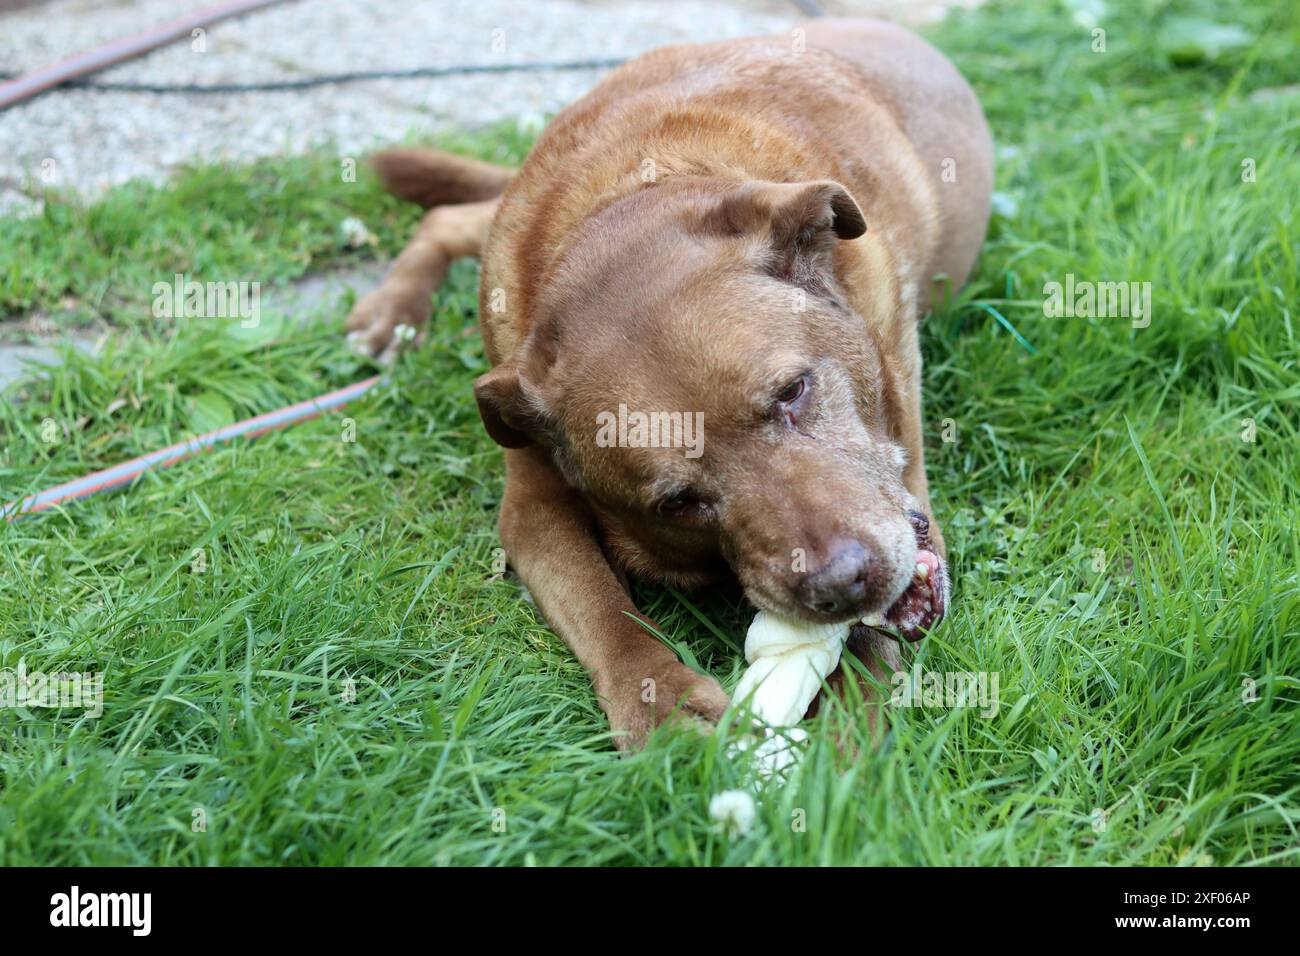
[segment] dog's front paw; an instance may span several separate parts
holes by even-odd
[[[400,351],[409,348],[418,348],[425,338],[425,327],[430,316],[431,306],[428,295],[397,283],[386,283],[359,300],[346,320],[347,340],[355,350],[384,364],[390,363]]]
[[[624,751],[642,748],[653,727],[669,721],[684,721],[706,731],[718,722],[730,704],[730,699],[716,679],[698,673],[676,660],[641,668],[628,667],[597,690],[613,731],[616,748]]]

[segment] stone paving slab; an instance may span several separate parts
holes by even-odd
[[[604,70],[364,81],[298,91],[227,94],[168,94],[56,90],[0,114],[0,179],[15,207],[0,213],[32,212],[32,203],[17,198],[24,184],[37,184],[43,160],[54,159],[55,184],[88,195],[134,178],[160,180],[177,164],[189,161],[245,161],[262,156],[299,152],[333,142],[344,155],[359,154],[416,132],[479,127],[528,115],[555,113],[595,84]],[[413,3],[409,0],[298,0],[214,25],[204,36],[202,53],[183,41],[99,74],[96,79],[174,84],[265,81],[357,70],[629,57],[664,44],[774,32],[799,19],[797,9],[775,13],[691,0],[589,4],[565,0],[442,0],[438,3]],[[0,63],[13,71],[38,66],[177,15],[178,5],[168,0],[140,0],[95,4],[82,0],[62,0],[0,17]]]

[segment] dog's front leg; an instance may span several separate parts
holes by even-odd
[[[534,446],[506,451],[507,477],[499,524],[502,544],[509,560],[552,629],[559,634],[589,674],[620,749],[639,748],[654,725],[676,715],[716,722],[730,703],[727,695],[714,679],[691,670],[637,620],[649,622],[639,614],[599,545],[595,520],[583,498],[567,485],[544,453]]]

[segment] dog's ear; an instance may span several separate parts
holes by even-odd
[[[533,443],[548,431],[549,416],[537,389],[525,378],[521,362],[514,359],[502,363],[477,379],[474,384],[474,395],[487,432],[494,441],[505,448],[521,448]]]
[[[834,181],[824,180],[805,183],[769,185],[763,190],[765,199],[770,205],[774,240],[788,245],[809,242],[820,233],[830,232],[842,240],[856,239],[866,232],[867,226],[861,209],[845,187]]]
[[[770,238],[774,271],[792,278],[827,264],[836,241],[856,239],[865,233],[867,226],[861,209],[845,187],[831,179],[797,183],[752,182],[742,185],[724,198],[719,209],[719,225],[729,234],[767,234]]]

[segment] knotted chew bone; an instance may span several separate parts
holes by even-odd
[[[751,712],[766,725],[780,727],[794,726],[803,718],[825,679],[838,665],[852,622],[825,625],[813,624],[781,618],[760,610],[750,625],[745,642],[745,657],[750,666],[741,677],[734,694],[736,702],[748,701]]]
[[[738,704],[748,700],[752,714],[768,727],[791,727],[803,719],[823,682],[836,668],[854,622],[815,624],[784,618],[760,610],[752,621],[745,641],[745,657],[750,666],[738,682],[733,698]],[[949,586],[945,564],[933,549],[929,519],[919,512],[911,511],[907,514],[917,541],[916,563],[911,583],[887,610],[862,617],[861,623],[871,627],[889,627],[899,638],[918,642],[942,618],[947,606]]]

